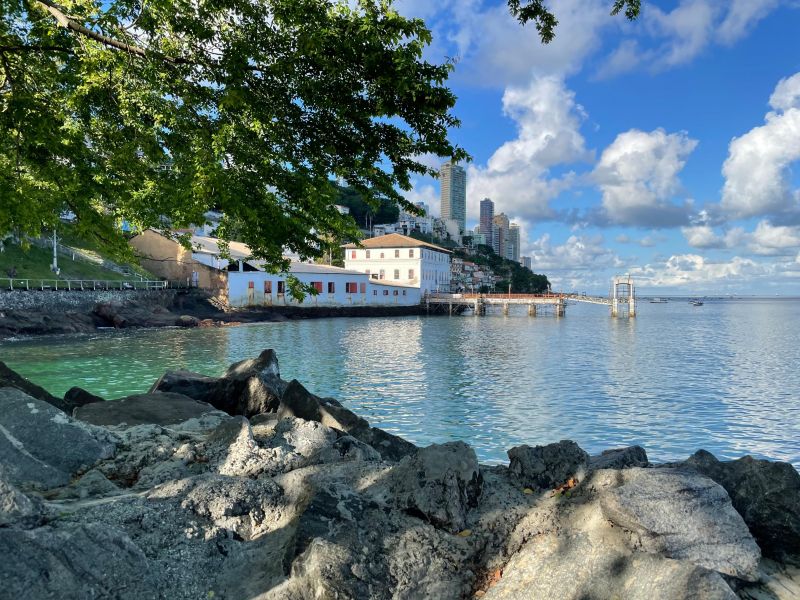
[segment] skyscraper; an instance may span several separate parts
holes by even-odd
[[[512,223],[509,228],[510,256],[505,257],[516,262],[520,262],[520,228],[518,224]]]
[[[450,219],[457,222],[462,232],[466,231],[466,173],[463,167],[461,167],[448,161],[441,166],[440,171],[441,203],[441,216],[444,221]]]
[[[494,202],[488,198],[484,198],[480,203],[480,233],[485,235],[486,245],[493,246],[493,229],[494,207]]]
[[[496,235],[493,241],[493,247],[496,253],[502,257],[506,257],[506,253],[507,241],[509,233],[509,220],[505,213],[501,213],[494,216],[493,223],[496,227],[495,233]]]

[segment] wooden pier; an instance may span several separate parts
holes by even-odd
[[[609,296],[605,297],[571,293],[530,294],[454,294],[438,293],[425,295],[422,302],[428,314],[460,314],[469,309],[476,316],[486,315],[487,307],[495,306],[500,307],[503,315],[509,315],[511,306],[525,306],[529,317],[535,317],[541,314],[552,314],[556,317],[564,317],[568,303],[575,302],[604,305],[610,307],[612,317],[626,316],[631,318],[636,316],[636,308],[635,287],[630,277],[619,277],[614,279]]]

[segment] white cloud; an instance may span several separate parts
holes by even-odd
[[[794,250],[800,247],[800,227],[795,226],[791,227],[787,226],[774,226],[767,221],[760,221],[750,238],[750,248],[754,253],[764,255],[789,255],[794,254]]]
[[[544,234],[543,236],[525,246],[522,254],[531,256],[534,269],[561,270],[599,269],[622,266],[623,262],[614,252],[604,246],[604,240],[602,236],[571,236],[562,244],[553,244],[549,234]]]
[[[738,285],[750,283],[752,278],[773,272],[773,267],[750,259],[736,256],[726,261],[713,261],[696,254],[681,254],[672,256],[662,264],[654,265],[649,264],[644,267],[631,269],[631,273],[634,278],[652,286],[661,287],[688,287],[691,292],[699,291],[704,286],[713,285],[717,286],[727,284]]]
[[[651,132],[632,130],[618,135],[612,144],[605,149],[593,173],[593,178],[601,188],[603,195],[602,201],[604,216],[611,223],[642,227],[671,227],[687,223],[691,203],[674,204],[673,198],[680,190],[679,174],[697,143],[684,132],[668,134],[661,128]]]
[[[441,213],[441,200],[439,190],[432,185],[418,180],[413,182],[413,189],[404,193],[405,199],[413,203],[423,202],[428,205],[430,211],[430,215],[438,217]]]
[[[730,44],[738,40],[750,31],[759,21],[765,17],[780,4],[780,0],[729,0],[730,7],[727,14],[717,30],[717,38],[721,43]]]
[[[800,192],[791,189],[789,166],[800,159],[800,72],[791,77],[780,81],[770,99],[770,104],[774,110],[765,116],[765,125],[756,127],[740,137],[733,139],[729,146],[729,153],[722,170],[725,180],[722,195],[721,208],[730,216],[738,218],[796,212],[800,207]]]
[[[578,130],[585,116],[583,108],[575,102],[574,93],[567,89],[560,78],[549,76],[535,79],[528,87],[508,87],[503,97],[503,111],[517,123],[517,137],[499,147],[488,161],[485,167],[471,166],[468,171],[468,213],[474,218],[478,216],[480,198],[490,197],[498,204],[498,209],[527,221],[550,217],[553,212],[548,202],[569,184],[569,177],[553,180],[546,179],[550,168],[556,165],[591,160],[592,154],[586,150],[584,139]]]
[[[683,227],[681,230],[688,244],[692,247],[700,249],[723,248],[725,244],[724,238],[716,233],[712,227],[707,225],[699,225],[695,226]]]

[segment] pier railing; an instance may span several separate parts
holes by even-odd
[[[0,278],[0,292],[7,291],[107,291],[184,289],[190,287],[187,281],[175,280],[168,281],[158,280],[91,280],[57,279],[5,278]]]

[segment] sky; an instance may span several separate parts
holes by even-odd
[[[396,0],[395,6],[403,15],[423,18],[435,37],[425,57],[435,63],[451,56],[458,61],[448,84],[458,97],[454,113],[463,122],[450,136],[474,158],[467,168],[467,227],[477,226],[480,199],[488,197],[522,229],[522,255],[531,256],[533,270],[548,275],[554,289],[606,294],[614,275],[633,275],[640,293],[704,295],[800,295],[800,0],[644,0],[641,18],[633,23],[609,15],[612,0],[552,0],[549,4],[559,21],[554,42],[542,46],[532,25],[522,27],[508,12],[507,4],[494,0]],[[418,178],[407,199],[429,203],[433,214],[439,216],[439,184],[435,179]],[[426,155],[421,161],[438,166],[440,158]]]

